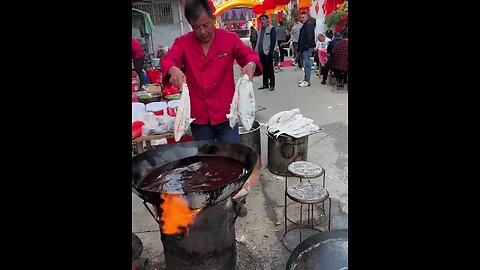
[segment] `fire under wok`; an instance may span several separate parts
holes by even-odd
[[[229,160],[240,165],[242,171],[231,180],[224,182],[207,183],[202,186],[188,186],[182,184],[181,192],[175,194],[183,194],[188,202],[190,208],[194,209],[207,207],[215,204],[227,198],[238,191],[247,180],[251,174],[257,161],[258,157],[255,151],[244,145],[236,143],[209,141],[195,141],[173,144],[161,145],[152,150],[140,154],[136,156],[132,157],[132,191],[138,196],[146,202],[156,205],[161,204],[163,200],[160,195],[163,192],[169,193],[167,187],[169,183],[174,181],[159,180],[161,172],[159,173],[155,172],[164,167],[164,172],[169,171],[173,171],[187,161],[194,162],[200,159],[204,159],[213,158],[228,162]],[[228,166],[221,165],[217,165],[219,169],[227,172]],[[154,190],[149,188],[152,184],[161,187]],[[199,174],[198,170],[191,169],[192,173]]]

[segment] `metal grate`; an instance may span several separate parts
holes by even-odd
[[[152,3],[136,3],[132,4],[132,7],[149,13],[151,18],[154,25],[158,25],[173,24],[174,20],[173,21],[172,3],[158,2]]]

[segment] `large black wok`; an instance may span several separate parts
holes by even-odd
[[[152,150],[140,154],[132,158],[132,191],[143,200],[154,205],[158,205],[163,202],[159,192],[153,192],[142,189],[142,183],[148,173],[156,168],[175,161],[189,157],[196,156],[220,156],[234,159],[242,163],[246,171],[242,176],[224,185],[208,191],[186,191],[185,196],[191,208],[194,209],[206,207],[213,205],[227,198],[239,190],[249,177],[254,169],[258,157],[254,150],[244,145],[236,143],[209,141],[195,141],[191,142],[163,145],[159,146]]]
[[[286,266],[286,270],[333,270],[348,269],[348,229],[339,229],[337,230],[324,231],[309,237],[300,243],[292,252],[287,262]]]

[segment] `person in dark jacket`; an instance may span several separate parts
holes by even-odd
[[[322,69],[322,79],[321,84],[325,85],[326,83],[327,77],[330,69],[330,65],[333,53],[332,52],[335,45],[337,43],[342,40],[341,35],[339,32],[337,32],[333,35],[335,35],[335,38],[329,42],[328,46],[327,47],[327,52],[329,56],[329,57],[326,64],[325,65]]]
[[[302,28],[300,30],[298,45],[298,53],[300,53],[303,60],[304,73],[304,77],[303,81],[300,81],[298,85],[300,87],[306,87],[310,86],[311,66],[312,65],[310,57],[312,56],[313,49],[316,46],[315,41],[314,26],[311,20],[309,20],[309,14],[305,11],[301,11],[300,19],[303,24]]]
[[[262,14],[259,18],[261,23],[261,27],[258,34],[258,41],[254,50],[258,53],[263,70],[263,83],[262,87],[258,88],[260,90],[269,88],[270,91],[274,91],[275,83],[275,75],[273,67],[274,50],[276,42],[276,31],[275,27],[269,25],[269,18],[266,14]]]
[[[251,45],[253,50],[255,50],[257,39],[258,41],[258,34],[256,30],[252,25],[250,28],[250,39]]]
[[[330,67],[334,73],[337,79],[338,84],[337,86],[341,87],[348,82],[346,82],[346,76],[348,73],[348,29],[342,33],[342,40],[337,43],[333,49],[332,59],[330,63]]]

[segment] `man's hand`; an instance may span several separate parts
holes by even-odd
[[[180,89],[182,89],[182,85],[186,82],[186,79],[185,74],[177,67],[173,66],[169,69],[168,74],[169,76],[170,74],[170,80],[169,80],[172,85]]]
[[[241,75],[247,74],[250,80],[252,80],[254,75],[255,69],[254,65],[256,64],[252,62],[249,63],[243,67],[241,71]]]

